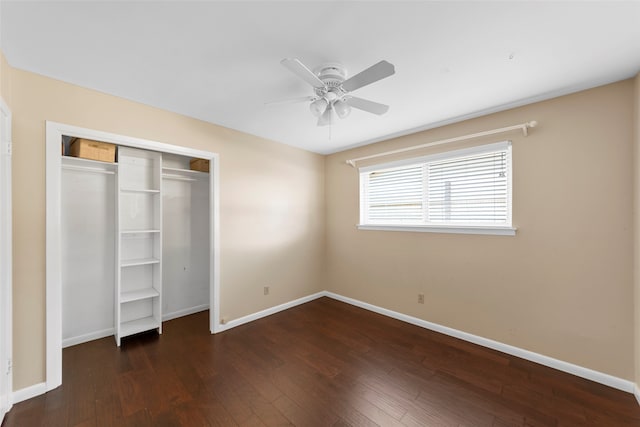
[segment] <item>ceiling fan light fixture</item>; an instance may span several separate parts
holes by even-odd
[[[332,106],[333,105],[329,104],[324,112],[320,117],[318,121],[318,125],[321,126],[330,126],[332,123]]]
[[[351,111],[351,106],[344,100],[337,100],[333,105],[333,107],[336,113],[340,119],[344,119],[344,118],[348,117]]]
[[[319,98],[311,103],[310,106],[310,110],[311,112],[315,117],[319,117],[324,113],[328,106],[328,102],[323,98]]]

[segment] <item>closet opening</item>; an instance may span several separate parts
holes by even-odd
[[[209,328],[212,334],[219,329],[218,178],[218,154],[189,148],[47,122],[47,374],[46,389],[51,390],[62,383],[62,348],[109,336],[115,337],[114,350],[129,336],[148,331],[162,332],[162,322],[209,309]],[[203,169],[202,163],[208,163],[210,170]]]

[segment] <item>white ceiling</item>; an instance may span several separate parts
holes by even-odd
[[[325,154],[470,117],[631,77],[640,71],[640,2],[636,1],[433,2],[275,1],[193,2],[1,1],[1,47],[11,66],[16,67],[312,151]],[[383,59],[395,64],[397,74],[356,91],[355,95],[392,106],[382,117],[357,110],[331,127],[318,127],[306,104],[264,106],[265,102],[313,94],[310,86],[280,65],[281,58],[298,58],[311,69],[325,62],[342,62],[352,75]]]

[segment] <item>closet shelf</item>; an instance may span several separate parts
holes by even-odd
[[[161,190],[153,189],[146,189],[126,188],[121,188],[120,191],[126,193],[134,193],[155,194],[159,194]]]
[[[120,327],[120,336],[123,337],[146,331],[160,327],[160,323],[157,319],[152,316],[150,316],[127,322],[123,322]]]
[[[152,264],[156,264],[160,263],[160,260],[156,258],[141,258],[139,259],[122,260],[121,263],[121,267],[126,267],[139,266]]]
[[[157,297],[161,294],[155,289],[151,288],[144,289],[126,292],[121,293],[120,298],[120,303],[126,303],[141,300],[153,298]]]

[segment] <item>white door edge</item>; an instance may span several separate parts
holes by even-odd
[[[11,112],[6,103],[0,97],[0,424],[12,406],[12,243],[11,168],[11,146],[12,142],[11,133]]]

